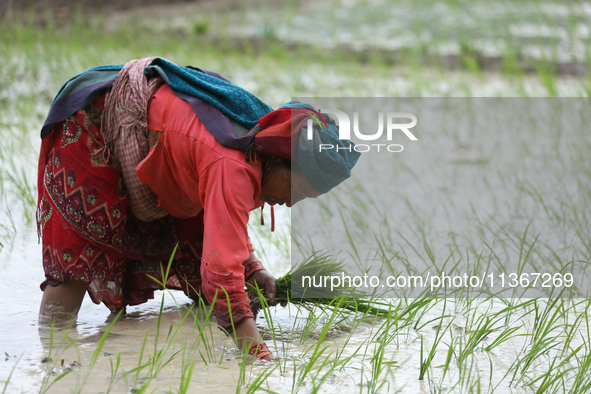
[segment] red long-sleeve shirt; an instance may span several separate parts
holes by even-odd
[[[250,211],[263,205],[258,198],[261,191],[262,169],[261,163],[246,163],[244,157],[244,152],[224,147],[216,141],[196,115],[189,104],[176,96],[166,83],[153,95],[148,112],[148,126],[150,130],[162,133],[148,155],[136,168],[140,180],[149,186],[157,194],[159,206],[174,216],[182,218],[196,216],[200,211],[204,210],[204,235],[201,267],[202,283],[202,294],[212,303],[217,292],[214,310],[219,324],[228,330],[231,326],[231,319],[235,326],[247,318],[253,317],[249,304],[249,299],[244,289],[244,269],[242,264],[249,256],[247,225]],[[232,313],[230,317],[226,296],[230,299]]]

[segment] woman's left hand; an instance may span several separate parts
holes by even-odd
[[[268,271],[264,270],[259,270],[252,274],[247,283],[254,286],[255,281],[259,288],[265,289],[265,293],[268,304],[272,306],[276,305],[278,303],[274,300],[271,300],[275,297],[276,291],[276,279]],[[287,301],[282,301],[281,303],[282,307],[287,305]]]

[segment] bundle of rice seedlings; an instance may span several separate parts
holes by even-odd
[[[389,304],[381,300],[364,298],[362,293],[352,288],[345,288],[332,289],[325,287],[304,287],[302,277],[314,277],[341,276],[345,272],[343,263],[334,261],[328,255],[314,255],[283,276],[276,280],[276,296],[272,299],[278,303],[285,301],[310,309],[319,306],[334,308],[340,308],[348,311],[386,317],[390,315]],[[247,291],[251,301],[250,305],[255,317],[259,310],[267,306],[266,301],[261,301],[259,295],[264,296],[266,290],[250,287]],[[292,286],[302,290],[302,296],[292,296]]]

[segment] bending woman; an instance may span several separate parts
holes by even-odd
[[[248,236],[247,227],[250,211],[266,204],[291,206],[304,198],[319,196],[347,178],[358,157],[350,142],[338,140],[338,127],[308,105],[294,102],[274,111],[259,99],[215,73],[188,67],[180,67],[162,58],[132,60],[124,66],[103,66],[85,72],[65,83],[55,99],[41,132],[42,142],[39,162],[37,223],[42,237],[45,280],[41,285],[43,296],[40,308],[40,325],[75,320],[83,298],[87,290],[93,302],[103,303],[112,311],[146,302],[161,285],[148,276],[162,280],[161,269],[178,243],[166,287],[182,289],[192,300],[202,296],[212,304],[219,325],[234,337],[239,347],[260,358],[270,358],[271,354],[260,338],[244,287],[246,282],[264,288],[269,299],[275,294],[275,280],[256,257]],[[302,130],[311,116],[322,121],[315,125],[312,141]],[[319,152],[317,146],[322,143],[350,148]]]

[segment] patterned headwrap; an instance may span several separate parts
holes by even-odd
[[[250,160],[253,153],[261,153],[297,162],[305,177],[313,189],[320,193],[326,193],[346,179],[350,177],[351,171],[361,154],[354,149],[355,145],[350,140],[339,140],[338,127],[331,118],[323,116],[310,105],[296,101],[292,101],[260,118],[258,123],[244,138],[255,136],[246,154],[246,161]],[[313,138],[308,140],[308,121],[311,117],[313,121]],[[321,144],[325,144],[325,148],[321,149]],[[330,144],[330,149],[326,148]]]

